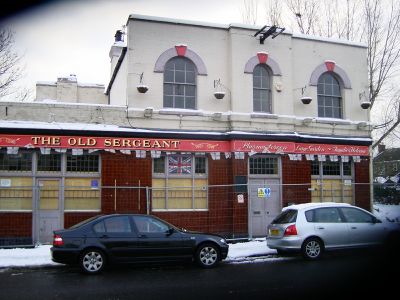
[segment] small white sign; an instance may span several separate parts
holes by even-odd
[[[237,195],[238,203],[244,203],[244,195],[243,194],[239,194]]]
[[[344,180],[344,185],[349,186],[353,185],[352,184],[352,180],[350,179],[346,180]]]
[[[11,179],[0,179],[0,186],[3,187],[11,187]]]

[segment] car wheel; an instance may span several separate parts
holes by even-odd
[[[306,239],[302,246],[302,253],[304,258],[311,260],[315,260],[321,257],[323,252],[323,244],[321,240],[317,238],[308,238],[310,239]]]
[[[101,272],[104,268],[106,264],[106,259],[104,254],[102,251],[95,249],[91,249],[84,251],[81,256],[80,262],[80,266],[82,270],[86,273],[91,274],[96,274]]]
[[[201,244],[200,246],[197,250],[195,255],[196,255],[195,259],[200,266],[204,268],[212,268],[216,266],[219,263],[220,259],[220,252],[217,246],[211,243]]]

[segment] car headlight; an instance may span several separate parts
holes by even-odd
[[[227,241],[225,239],[221,238],[220,241],[222,244],[227,244]]]

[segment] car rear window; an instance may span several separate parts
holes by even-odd
[[[84,220],[81,222],[74,225],[68,228],[70,229],[74,229],[82,226],[86,224],[99,217],[101,216],[99,215],[92,217],[88,219]]]
[[[287,209],[284,211],[275,218],[272,223],[277,224],[281,224],[292,223],[296,222],[297,214],[297,210],[289,209]]]

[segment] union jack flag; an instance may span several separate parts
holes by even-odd
[[[191,156],[177,155],[170,155],[172,156],[168,156],[168,170],[169,174],[191,174],[192,170],[192,158]]]

